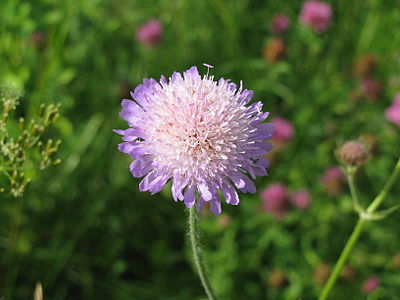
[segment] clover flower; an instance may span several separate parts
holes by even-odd
[[[321,179],[322,184],[324,185],[325,189],[330,195],[335,196],[339,194],[342,191],[344,183],[346,178],[344,173],[343,172],[340,167],[336,166],[337,167],[331,167],[326,170],[323,175]]]
[[[288,212],[290,207],[289,194],[288,190],[284,184],[278,183],[274,183],[269,186],[262,191],[261,196],[262,202],[262,206],[263,210],[269,213],[275,217],[279,219],[285,217]]]
[[[295,132],[293,126],[291,122],[285,119],[280,117],[277,117],[273,119],[272,118],[271,123],[275,125],[275,130],[273,138],[273,142],[276,143],[281,144],[285,144],[290,141],[293,137]]]
[[[273,18],[270,27],[270,31],[275,34],[283,33],[284,32],[288,29],[289,29],[291,23],[289,19],[286,15],[282,14],[276,14]]]
[[[153,47],[159,44],[161,40],[162,32],[162,25],[159,20],[153,19],[154,20],[150,20],[146,23],[140,26],[136,33],[136,37],[138,41],[148,46]]]
[[[378,276],[371,276],[365,280],[362,286],[362,292],[365,294],[369,294],[376,290],[379,287],[380,281]]]
[[[306,209],[310,206],[311,202],[311,197],[309,193],[306,189],[301,189],[294,193],[291,197],[291,204],[295,207],[301,210],[305,210]]]
[[[214,82],[214,77],[208,75],[200,76],[196,67],[192,67],[182,74],[175,72],[168,80],[162,75],[159,82],[153,79],[145,79],[131,94],[134,100],[123,99],[120,116],[127,121],[130,129],[114,131],[122,135],[124,142],[119,145],[119,150],[130,155],[134,159],[129,168],[134,177],[144,177],[139,186],[140,191],[149,191],[153,194],[158,193],[168,181],[172,181],[171,191],[174,201],[183,201],[188,208],[192,207],[197,200],[197,209],[201,210],[206,202],[210,202],[210,209],[216,216],[222,212],[218,191],[220,191],[228,204],[236,205],[240,202],[236,188],[245,193],[256,193],[256,187],[248,175],[252,178],[266,175],[269,162],[264,156],[272,147],[271,143],[266,141],[272,137],[274,126],[269,123],[262,123],[270,114],[262,112],[263,103],[257,102],[247,105],[252,98],[253,92],[222,78]]]
[[[395,97],[393,104],[390,107],[386,109],[385,114],[385,115],[387,119],[395,124],[400,127],[400,93],[398,93]]]
[[[303,5],[300,15],[300,22],[313,28],[316,32],[320,33],[326,30],[330,22],[332,15],[332,11],[331,6],[327,3],[320,1],[316,1],[310,0],[312,1],[306,1]]]

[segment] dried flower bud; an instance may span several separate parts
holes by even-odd
[[[340,277],[342,280],[350,282],[355,280],[357,275],[357,273],[355,269],[351,266],[349,265],[345,265],[342,270]]]
[[[224,228],[228,227],[232,220],[230,216],[228,215],[222,215],[220,216],[219,216],[217,220],[217,225],[218,223],[219,227]]]
[[[328,264],[322,263],[321,263],[314,268],[313,274],[313,278],[315,283],[320,286],[324,285],[326,281],[327,281],[329,277],[331,272],[331,268]]]
[[[399,269],[400,269],[400,252],[398,253],[396,253],[393,258],[392,261],[393,267]]]
[[[360,166],[365,163],[368,159],[368,152],[365,147],[363,143],[356,141],[349,141],[345,143],[337,150],[337,157],[339,161],[343,164],[347,166]]]
[[[289,282],[283,271],[279,269],[274,269],[270,274],[268,278],[268,286],[269,286],[276,289],[282,289],[287,286]]]
[[[281,38],[277,37],[270,40],[266,45],[263,51],[263,56],[265,60],[271,63],[275,63],[283,59],[284,56],[286,51],[286,46],[284,40]]]
[[[377,62],[375,56],[371,54],[368,54],[361,57],[357,60],[356,61],[353,66],[353,75],[357,78],[363,78],[371,76],[375,70]]]

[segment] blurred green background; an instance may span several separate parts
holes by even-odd
[[[384,112],[400,88],[400,2],[392,0],[329,1],[334,15],[327,31],[318,34],[297,21],[303,1],[217,0],[192,1],[188,0],[84,0],[36,0],[32,1],[0,0],[0,83],[12,83],[25,91],[14,117],[34,115],[41,103],[62,103],[61,116],[47,135],[63,141],[58,156],[63,163],[35,175],[22,200],[0,192],[0,271],[5,299],[32,299],[36,282],[42,283],[45,299],[206,299],[192,265],[189,246],[186,240],[186,214],[183,203],[174,203],[167,188],[156,196],[138,192],[138,181],[129,174],[129,158],[116,150],[120,139],[111,129],[127,127],[119,117],[120,102],[145,77],[157,78],[197,65],[202,73],[207,72],[202,63],[214,64],[213,75],[243,82],[245,87],[255,91],[255,99],[262,101],[272,117],[283,117],[291,122],[295,131],[294,138],[274,155],[268,176],[255,181],[260,191],[273,182],[282,182],[291,190],[308,189],[312,197],[312,205],[306,210],[292,209],[284,219],[277,219],[261,209],[261,194],[241,195],[241,204],[236,207],[224,205],[222,216],[217,217],[204,211],[201,216],[202,237],[212,281],[221,299],[316,299],[330,266],[334,264],[357,219],[346,187],[336,196],[329,195],[319,180],[326,169],[337,164],[334,151],[341,142],[371,133],[376,141],[377,151],[357,178],[364,203],[368,203],[380,189],[391,170],[399,153],[399,129],[384,118]],[[360,286],[371,275],[379,275],[380,285],[367,299],[399,299],[400,291],[399,263],[394,263],[393,258],[400,250],[398,212],[384,220],[370,223],[350,258],[349,264],[355,271],[350,279],[342,278],[335,288],[331,299],[365,299]],[[360,92],[360,80],[352,74],[355,62],[365,54],[372,54],[378,64],[373,78],[382,86],[379,95],[372,100]],[[276,37],[268,28],[276,13],[285,13],[291,20],[290,29],[279,35],[286,44],[286,53],[276,61],[266,60],[264,47]],[[149,19],[159,19],[163,27],[161,42],[153,48],[140,43],[135,36],[138,28]],[[3,259],[10,243],[17,236],[12,229],[16,218],[20,224],[12,257]],[[398,185],[386,202],[386,206],[398,202],[400,189]],[[277,284],[271,279],[278,269],[285,280]]]

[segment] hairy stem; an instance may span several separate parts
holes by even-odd
[[[189,233],[191,245],[193,253],[193,259],[199,275],[202,284],[209,299],[212,300],[216,300],[217,298],[211,284],[207,274],[205,265],[203,260],[202,251],[199,240],[199,232],[197,211],[195,206],[189,209]]]

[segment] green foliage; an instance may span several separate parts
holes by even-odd
[[[61,103],[63,112],[42,143],[36,142],[33,157],[24,161],[24,174],[35,180],[24,193],[22,203],[0,192],[0,281],[8,274],[0,286],[9,299],[31,299],[37,282],[41,282],[45,299],[63,300],[68,299],[206,299],[200,283],[192,268],[189,245],[186,240],[186,214],[182,203],[174,203],[167,189],[154,197],[138,191],[138,181],[129,174],[129,158],[116,150],[120,138],[111,131],[115,128],[125,128],[125,122],[118,117],[120,102],[145,77],[169,76],[173,71],[182,71],[193,65],[201,66],[204,62],[215,66],[213,75],[232,79],[255,91],[255,99],[263,101],[272,117],[280,116],[294,123],[295,138],[275,154],[268,177],[256,180],[259,191],[273,182],[283,182],[290,190],[309,189],[313,199],[311,207],[305,211],[292,209],[284,219],[278,220],[261,209],[260,194],[242,196],[238,207],[223,205],[223,215],[231,217],[227,226],[219,218],[203,212],[201,219],[202,238],[213,283],[223,299],[315,299],[322,288],[315,270],[322,264],[333,266],[356,221],[349,193],[345,187],[336,197],[329,195],[319,180],[326,168],[337,164],[333,151],[345,140],[356,139],[369,132],[376,137],[378,148],[374,156],[357,175],[361,201],[366,206],[382,187],[398,155],[399,129],[384,118],[384,111],[400,88],[399,33],[400,11],[396,0],[332,1],[333,21],[326,32],[318,34],[297,22],[302,1],[155,0],[145,1],[97,0],[75,1],[38,0],[34,1],[4,0],[0,3],[0,83],[9,82],[25,91],[25,95],[8,95],[2,111],[14,110],[7,118],[7,132],[17,142],[21,132],[32,132],[58,110],[52,103]],[[363,281],[372,274],[378,274],[382,285],[371,295],[370,299],[393,299],[400,294],[398,268],[392,262],[392,257],[400,250],[398,212],[381,221],[369,223],[348,262],[357,271],[353,280],[340,279],[331,299],[365,299],[360,289]],[[367,101],[362,95],[354,101],[352,95],[361,93],[359,80],[352,75],[352,66],[359,57],[372,53],[379,63],[373,77],[382,84],[382,91],[377,101]],[[274,36],[267,30],[273,15],[280,12],[288,14],[293,24],[283,36],[287,49],[284,59],[275,63],[266,62],[262,56],[264,45]],[[159,18],[164,28],[161,44],[151,49],[135,40],[135,30],[150,18]],[[276,269],[282,270],[289,281],[284,288],[275,288],[268,284],[269,275]],[[64,162],[57,167],[38,172],[36,168],[52,164],[57,143],[46,143],[52,136],[64,142],[57,155]],[[398,203],[398,185],[383,206],[389,207]],[[1,158],[5,161],[16,154],[9,149]],[[19,117],[25,118],[23,130],[19,131]],[[45,105],[45,118],[40,117],[41,103]],[[23,141],[33,141],[32,135]]]
[[[16,125],[10,117],[10,114],[15,111],[18,105],[21,92],[13,86],[3,84],[0,88],[0,100],[2,111],[0,122],[0,150],[1,158],[0,173],[2,176],[1,181],[8,181],[8,183],[0,186],[0,192],[10,193],[13,197],[22,197],[26,187],[31,180],[31,176],[35,176],[35,169],[42,170],[51,165],[60,164],[60,159],[53,159],[54,154],[58,151],[61,141],[54,142],[50,139],[44,141],[42,136],[47,127],[53,123],[58,119],[59,105],[40,105],[39,115],[37,119],[26,120],[21,116]]]

